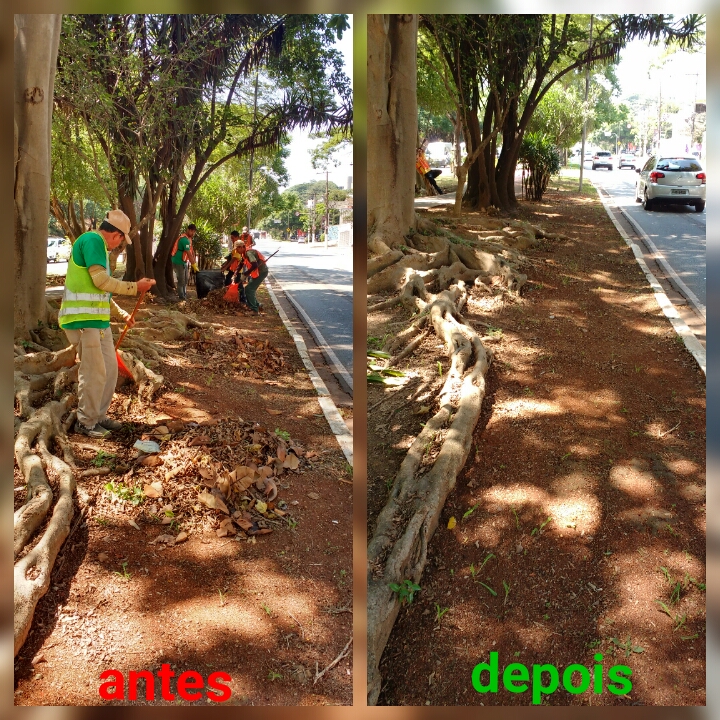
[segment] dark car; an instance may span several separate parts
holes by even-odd
[[[592,161],[592,169],[594,170],[601,167],[604,167],[611,171],[613,170],[612,155],[609,151],[599,151],[594,154]]]

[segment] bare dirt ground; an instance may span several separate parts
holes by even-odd
[[[561,687],[542,699],[548,705],[704,705],[705,697],[705,378],[657,305],[644,276],[592,191],[582,194],[553,182],[542,203],[521,202],[519,216],[570,239],[546,242],[526,252],[528,281],[519,298],[502,291],[471,298],[465,313],[466,322],[485,331],[484,343],[496,353],[487,377],[487,392],[471,455],[444,510],[428,551],[429,563],[414,601],[402,609],[383,655],[381,705],[529,705],[532,692],[508,693],[500,677],[499,692],[481,694],[472,689],[471,670],[497,651],[501,670],[510,663],[555,665],[561,674],[568,665],[603,666],[603,692],[571,694]],[[409,375],[401,388],[368,386],[368,498],[369,536],[402,458],[428,414],[448,362],[440,342],[430,335],[418,351],[398,366]],[[409,323],[409,314],[400,307],[368,316],[368,347],[377,349]],[[632,669],[632,690],[619,696],[608,692],[608,669],[621,663]],[[428,214],[461,234],[472,225],[472,212],[454,220],[439,209]]]
[[[224,326],[221,330],[197,332],[183,341],[160,343],[170,354],[155,368],[166,380],[153,405],[140,406],[127,387],[117,392],[109,414],[126,422],[124,429],[104,442],[70,434],[79,470],[108,467],[109,475],[80,478],[75,523],[57,561],[50,590],[38,605],[31,634],[15,661],[15,705],[82,705],[123,704],[99,698],[100,673],[109,670],[155,672],[155,700],[147,701],[142,680],[136,704],[193,704],[177,696],[176,675],[191,669],[206,679],[215,671],[227,672],[232,695],[225,705],[305,705],[350,704],[352,700],[352,649],[315,683],[315,676],[341,655],[352,634],[352,474],[318,404],[310,379],[264,288],[258,294],[267,314],[255,317],[216,301],[190,300],[177,308]],[[276,468],[277,498],[252,486],[232,498],[240,526],[221,522],[229,516],[199,501],[217,474],[253,462],[260,467],[270,457],[287,459],[286,468]],[[132,443],[144,437],[160,442],[162,465],[138,465]],[[174,700],[162,700],[157,672],[165,662],[176,674],[170,685]],[[16,507],[21,501],[23,480],[15,469]],[[137,494],[155,483],[162,497]],[[209,704],[205,686],[195,704]],[[118,300],[129,311],[134,299]]]

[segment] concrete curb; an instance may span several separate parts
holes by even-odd
[[[318,395],[318,401],[329,424],[349,464],[353,467],[353,439],[348,428],[333,401],[328,390],[313,364],[308,353],[306,344],[303,339],[292,326],[289,319],[280,304],[267,278],[264,283],[269,295],[285,326],[295,343],[303,363],[308,371],[312,382]]]
[[[647,247],[655,254],[657,260],[672,279],[672,283],[676,285],[680,291],[688,300],[702,317],[706,320],[706,307],[702,304],[698,298],[683,281],[669,264],[661,252],[656,246],[652,240],[622,206],[615,204],[615,206],[624,216],[642,238]]]
[[[706,350],[697,339],[688,326],[680,316],[646,263],[641,249],[627,234],[617,221],[612,211],[611,206],[616,208],[622,212],[622,208],[604,198],[598,186],[592,183],[598,194],[600,200],[608,215],[619,233],[634,254],[637,262],[653,290],[656,301],[663,312],[670,321],[677,334],[682,338],[686,347],[695,359],[704,374],[706,374]]]

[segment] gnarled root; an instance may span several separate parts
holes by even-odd
[[[28,486],[27,503],[15,513],[14,532],[14,556],[18,557],[39,525],[43,522],[52,501],[52,492],[42,465],[54,472],[59,480],[59,493],[51,519],[38,543],[16,563],[14,570],[14,655],[18,653],[28,635],[37,601],[47,592],[54,563],[60,548],[69,533],[73,512],[72,498],[75,482],[71,467],[61,459],[51,454],[49,447],[54,438],[65,438],[61,419],[75,400],[74,395],[68,395],[61,401],[51,402],[35,412],[28,421],[20,426],[15,444],[15,457]],[[39,456],[31,449],[35,442]]]
[[[191,329],[212,329],[223,326],[219,324],[200,321],[191,315],[186,314],[173,310],[163,310],[156,312],[152,312],[146,309],[143,315],[144,320],[141,327],[137,326],[128,338],[135,340],[139,338],[151,341],[173,341],[186,337]]]
[[[32,375],[28,376],[16,371],[14,374],[14,387],[15,395],[20,417],[24,419],[29,417],[33,410],[33,405],[34,401],[44,394],[44,390],[49,384],[56,377],[56,373],[52,372],[44,373],[40,375]]]
[[[54,397],[57,398],[61,397],[73,384],[78,382],[79,363],[69,368],[61,368],[55,376],[53,390]]]
[[[371,277],[387,267],[393,264],[404,257],[404,253],[400,250],[390,250],[377,257],[369,259],[367,265],[367,278]]]
[[[155,393],[164,383],[164,376],[155,373],[144,365],[140,360],[130,353],[122,350],[117,350],[125,366],[131,374],[133,380],[138,387],[138,397],[148,401],[152,400]]]
[[[468,295],[463,281],[436,296],[428,307],[429,318],[436,335],[445,341],[451,366],[439,397],[440,408],[426,424],[411,446],[397,473],[388,502],[379,514],[376,528],[368,548],[368,705],[377,703],[381,685],[379,662],[400,608],[397,595],[388,587],[393,583],[402,584],[406,578],[418,583],[425,567],[428,544],[437,526],[440,513],[470,450],[472,433],[479,417],[485,390],[485,377],[491,357],[474,330],[460,321],[459,313]],[[422,467],[428,456],[427,447],[439,442],[440,448],[431,467]]]
[[[73,344],[65,348],[56,352],[45,351],[29,354],[15,356],[14,361],[14,370],[25,375],[41,375],[50,372],[54,372],[58,370],[62,367],[70,367],[75,364],[76,356],[76,348]]]

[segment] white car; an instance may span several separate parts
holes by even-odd
[[[47,262],[56,262],[60,261],[64,262],[69,259],[72,249],[72,245],[66,238],[60,237],[49,237],[47,247]]]
[[[635,201],[643,203],[644,210],[651,210],[658,204],[682,204],[694,206],[697,213],[705,210],[706,192],[706,174],[700,161],[692,155],[664,155],[658,154],[650,157],[641,169],[636,170],[639,174],[636,185]]]

